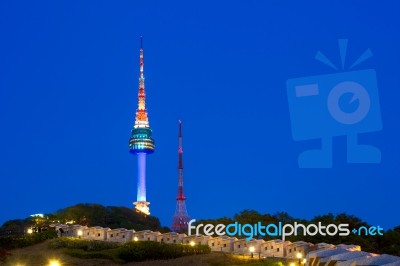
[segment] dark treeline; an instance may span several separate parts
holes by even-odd
[[[29,228],[35,228],[36,231],[49,230],[49,225],[57,223],[65,223],[78,224],[88,226],[97,226],[113,228],[118,228],[135,229],[136,231],[145,230],[156,230],[162,232],[168,231],[170,229],[161,227],[159,219],[153,216],[145,216],[138,213],[129,208],[123,207],[104,206],[97,204],[77,204],[77,205],[65,208],[51,214],[45,214],[44,218],[36,217],[31,217],[24,219],[11,220],[4,223],[2,227],[0,227],[0,235],[17,234],[23,234]]]
[[[222,217],[224,218],[205,220],[199,220],[194,224],[223,224],[227,225],[236,222],[243,224],[256,224],[260,221],[262,225],[274,224],[278,224],[279,222],[293,224],[295,222],[307,225],[312,223],[317,225],[319,221],[323,225],[334,224],[349,224],[349,229],[359,228],[362,226],[369,227],[370,225],[359,218],[355,216],[343,213],[335,215],[331,213],[325,215],[315,216],[313,219],[309,220],[295,218],[284,212],[279,212],[275,214],[262,214],[253,210],[245,210],[237,214],[235,214],[233,218]],[[286,239],[293,242],[296,241],[304,241],[314,243],[347,244],[353,244],[360,245],[363,251],[385,254],[383,253],[400,256],[400,225],[390,230],[385,230],[383,235],[367,236],[360,236],[351,232],[349,236],[338,236],[340,235],[331,236],[327,235],[325,236],[318,234],[314,236],[304,236],[300,230],[300,235],[287,237]],[[275,236],[266,236],[262,239],[267,240],[280,238]],[[240,238],[245,238],[246,236],[241,235]],[[254,238],[259,238],[258,236]]]

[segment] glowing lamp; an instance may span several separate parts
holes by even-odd
[[[61,263],[57,260],[50,260],[50,261],[48,265],[49,266],[61,266]]]

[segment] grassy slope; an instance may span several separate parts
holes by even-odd
[[[0,265],[9,265],[16,266],[14,265],[44,266],[48,264],[49,259],[57,258],[61,261],[63,266],[98,266],[102,265],[111,266],[116,266],[121,264],[116,264],[109,260],[103,259],[81,259],[68,256],[64,252],[65,249],[48,249],[48,240],[47,242],[24,248],[16,249],[9,252],[13,255],[7,258],[6,262],[0,263]],[[189,256],[175,259],[158,261],[139,262],[123,264],[123,265],[148,266],[152,265],[156,266],[160,265],[174,265],[178,266],[183,265],[197,266],[210,265],[206,262],[216,256],[218,254],[208,254],[202,255]]]
[[[6,265],[13,266],[17,265],[36,266],[43,266],[48,265],[49,260],[55,258],[62,262],[62,266],[117,266],[122,264],[116,264],[109,260],[103,259],[81,259],[69,256],[65,254],[65,249],[49,249],[48,246],[49,239],[46,242],[25,248],[17,249],[10,251],[11,255],[4,263],[0,262],[0,265]],[[165,260],[160,260],[128,263],[123,265],[129,266],[133,265],[138,266],[166,266],[170,265],[177,266],[202,266],[209,265],[213,266],[232,265],[236,265],[259,266],[263,265],[268,266],[281,266],[282,264],[271,261],[258,262],[257,259],[249,259],[243,260],[242,256],[234,256],[217,253],[210,253],[208,254],[187,256],[175,259]]]

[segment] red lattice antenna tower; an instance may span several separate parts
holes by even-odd
[[[189,217],[187,211],[185,202],[186,198],[184,195],[183,186],[183,163],[182,132],[182,123],[179,119],[179,129],[178,138],[179,142],[178,155],[178,195],[176,199],[177,201],[176,209],[175,214],[173,218],[173,223],[170,230],[177,232],[186,232],[188,227]]]

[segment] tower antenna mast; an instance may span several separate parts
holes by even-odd
[[[183,158],[182,135],[182,123],[179,119],[178,126],[178,194],[176,200],[177,202],[175,214],[173,218],[173,223],[171,227],[172,231],[179,232],[186,232],[189,220],[189,218],[186,207],[186,197],[184,196],[183,185]]]

